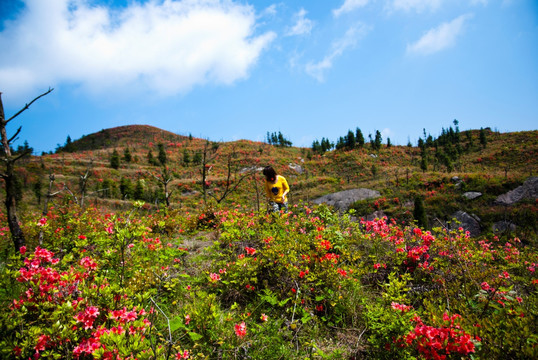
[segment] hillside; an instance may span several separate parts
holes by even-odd
[[[87,172],[86,199],[97,206],[113,209],[128,206],[132,200],[139,199],[153,205],[165,203],[163,176],[166,180],[171,208],[197,209],[204,200],[202,182],[202,169],[206,167],[205,204],[215,203],[228,190],[240,182],[236,190],[220,201],[221,205],[236,202],[253,209],[263,208],[262,177],[260,171],[251,171],[270,164],[287,178],[292,190],[290,196],[291,203],[308,202],[323,195],[352,188],[367,188],[380,191],[381,198],[357,203],[353,207],[359,217],[378,211],[402,221],[413,221],[414,200],[420,195],[424,199],[429,226],[438,226],[459,209],[480,218],[483,232],[490,232],[494,223],[501,221],[516,224],[519,237],[527,237],[536,232],[536,202],[529,201],[510,207],[494,205],[496,197],[519,186],[529,177],[537,174],[538,131],[511,133],[499,133],[487,130],[487,146],[481,146],[479,130],[461,132],[460,154],[446,166],[434,146],[422,150],[418,147],[384,145],[378,150],[373,150],[367,142],[364,147],[351,150],[332,150],[319,155],[308,148],[282,147],[246,140],[218,143],[174,134],[151,126],[135,125],[102,130],[72,142],[68,151],[30,158],[19,171],[26,191],[24,196],[28,209],[38,205],[36,188],[40,188],[42,201],[49,184],[49,174],[55,174],[54,192],[67,188],[76,196],[80,191],[80,180]],[[482,193],[481,197],[470,201],[461,195],[470,191]],[[160,144],[165,153],[166,168],[162,167],[158,159]],[[119,168],[111,168],[111,158],[115,150],[119,156]],[[421,157],[428,158],[427,169],[421,169]],[[54,200],[61,198],[69,192],[63,191]]]
[[[8,359],[46,358],[131,359],[347,359],[529,359],[538,357],[538,321],[537,234],[536,169],[537,131],[508,134],[480,131],[462,132],[460,142],[432,142],[416,147],[382,146],[374,151],[371,145],[316,153],[309,149],[277,146],[245,140],[221,143],[174,135],[148,127],[124,127],[87,136],[96,138],[90,148],[24,159],[17,169],[20,188],[20,223],[26,242],[16,253],[3,215],[0,220],[0,334],[0,357]],[[260,167],[270,163],[290,181],[290,212],[268,215],[264,210]],[[321,195],[354,188],[375,189],[381,196],[353,203],[350,210],[343,214],[311,201]],[[480,219],[477,236],[448,223],[452,214],[464,212]],[[113,134],[122,134],[109,144],[101,137]],[[534,187],[521,190],[520,185],[532,183]]]

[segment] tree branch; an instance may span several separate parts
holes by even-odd
[[[49,90],[35,98],[30,102],[28,103],[20,110],[14,115],[9,118],[9,119],[5,121],[5,124],[9,123],[12,120],[18,116],[23,112],[29,108],[33,103],[42,97],[48,94],[54,90],[53,88],[49,88]]]
[[[21,125],[16,132],[8,141],[8,143],[11,143],[18,135],[21,131],[22,127]]]

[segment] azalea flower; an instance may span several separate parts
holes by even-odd
[[[240,338],[242,338],[246,336],[247,331],[245,322],[244,321],[239,324],[235,324],[235,327],[234,325],[236,335]]]

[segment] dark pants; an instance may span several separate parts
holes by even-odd
[[[269,211],[272,212],[279,212],[284,209],[286,213],[288,210],[288,203],[279,203],[271,201],[269,204]]]

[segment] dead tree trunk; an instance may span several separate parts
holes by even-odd
[[[169,191],[168,186],[169,183],[173,180],[173,176],[170,173],[167,167],[163,166],[161,170],[161,172],[160,177],[152,173],[151,174],[163,187],[164,192],[165,196],[166,207],[170,207],[170,199],[173,192],[173,190]]]
[[[2,149],[1,157],[5,166],[4,172],[0,174],[0,177],[4,180],[6,193],[6,197],[5,204],[7,213],[8,223],[15,249],[18,253],[21,247],[25,245],[25,240],[24,236],[17,213],[17,209],[15,179],[15,174],[14,169],[16,161],[29,153],[25,152],[16,155],[12,155],[10,147],[13,140],[15,140],[21,130],[21,126],[12,137],[8,138],[6,127],[9,122],[26,110],[38,99],[50,93],[54,89],[50,88],[48,91],[35,98],[13,116],[6,120],[5,118],[3,105],[0,92],[0,133]]]

